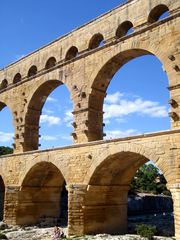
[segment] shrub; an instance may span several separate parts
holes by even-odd
[[[0,239],[8,239],[5,234],[1,233],[0,234]]]
[[[137,225],[136,228],[137,234],[141,236],[142,237],[149,239],[147,240],[152,240],[156,232],[156,227],[151,225],[139,224],[141,225]]]

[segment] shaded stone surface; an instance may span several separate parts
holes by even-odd
[[[132,195],[128,196],[128,215],[132,215],[154,213],[173,212],[173,204],[172,197],[162,195],[142,194],[138,194],[136,195]]]

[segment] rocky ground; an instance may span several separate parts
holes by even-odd
[[[5,234],[9,240],[52,240],[53,230],[53,228],[46,228],[30,227],[26,227],[22,228],[18,227],[14,227],[6,226],[6,229],[2,230],[1,229],[1,233]],[[131,240],[135,239],[138,240],[142,239],[138,236],[136,235],[131,235],[129,234],[121,236],[120,235],[116,236],[112,236],[107,234],[100,234],[93,236],[88,236],[74,237],[71,239],[76,240]],[[163,240],[171,240],[174,238],[162,237],[157,237],[154,239]],[[67,234],[67,228],[63,228],[64,233]]]

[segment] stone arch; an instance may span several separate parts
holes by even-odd
[[[0,221],[4,220],[3,219],[4,213],[4,205],[5,191],[5,185],[2,175],[0,175]]]
[[[138,57],[148,55],[153,55],[158,58],[162,62],[160,58],[162,57],[158,51],[154,55],[155,48],[153,52],[144,45],[144,48],[128,48],[128,49],[116,54],[114,54],[114,56],[111,55],[104,60],[96,70],[92,74],[92,78],[91,88],[88,101],[88,107],[94,111],[89,112],[89,135],[88,134],[89,141],[91,141],[103,139],[103,105],[106,94],[107,89],[113,77],[120,68],[131,60],[132,60]],[[92,126],[90,124],[93,123]],[[167,74],[168,76],[168,71]],[[96,131],[95,129],[96,126]]]
[[[157,166],[159,169],[163,170],[163,166],[161,164],[161,160],[160,162],[159,156],[154,153],[154,149],[153,149],[146,147],[143,146],[139,144],[130,143],[130,144],[117,145],[116,147],[110,147],[104,151],[100,154],[97,155],[95,159],[96,159],[95,162],[93,162],[87,174],[84,179],[84,184],[89,184],[91,181],[91,177],[96,170],[101,164],[105,159],[107,159],[112,156],[116,156],[119,153],[133,152],[135,154],[140,155],[141,155],[144,160],[145,161],[149,161],[149,159],[153,161]],[[164,174],[166,174],[165,172]],[[132,150],[133,148],[133,151]]]
[[[160,5],[155,6],[151,11],[149,14],[148,19],[148,23],[152,23],[157,22],[162,15],[166,12],[169,12],[169,10],[168,6],[163,4],[158,4]]]
[[[8,81],[5,79],[1,82],[0,89],[4,89],[7,88],[8,84]]]
[[[37,66],[34,65],[30,67],[28,71],[28,77],[31,77],[37,74]]]
[[[124,21],[126,22],[121,23],[117,29],[116,32],[116,38],[120,38],[127,35],[129,30],[133,28],[133,26],[132,22],[128,21]]]
[[[49,69],[55,66],[57,61],[56,62],[56,58],[54,57],[50,57],[47,61],[45,65],[45,69]]]
[[[78,56],[78,48],[74,46],[73,46],[71,47],[70,47],[66,54],[65,59],[66,60],[70,60]]]
[[[49,81],[42,82],[35,90],[32,94],[29,101],[27,106],[25,118],[24,137],[24,147],[23,145],[24,151],[26,151],[34,150],[38,149],[39,143],[39,123],[41,112],[42,109],[46,100],[52,91],[56,88],[63,84],[61,81],[57,80],[47,80]]]
[[[96,33],[98,34],[93,35],[89,42],[89,47],[88,47],[91,51],[91,49],[95,49],[95,48],[99,47],[104,40],[104,38],[102,34],[100,33]]]
[[[44,221],[50,218],[50,219],[52,225],[56,225],[58,219],[60,215],[60,205],[61,193],[63,189],[65,182],[64,176],[57,166],[50,162],[42,161],[35,164],[27,171],[25,176],[21,184],[21,188],[19,194],[19,204],[17,214],[17,224],[25,225],[30,224],[36,224],[39,222]],[[47,222],[47,226],[50,223]]]
[[[18,73],[14,76],[13,81],[14,85],[15,84],[21,81],[22,78],[20,73]]]
[[[84,228],[85,234],[97,233],[101,233],[122,234],[127,233],[127,197],[131,181],[139,167],[148,161],[152,159],[161,170],[164,163],[155,152],[154,148],[145,147],[139,144],[128,143],[123,145],[110,146],[100,154],[96,156],[95,160],[92,164],[90,169],[85,178],[84,182],[88,185],[84,203]],[[164,172],[166,178],[168,181],[168,176],[166,172]]]

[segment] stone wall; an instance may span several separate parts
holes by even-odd
[[[178,129],[180,125],[180,121],[179,117],[180,113],[179,80],[179,64],[180,60],[179,49],[179,15],[180,3],[176,0],[171,1],[167,0],[162,1],[158,0],[147,1],[143,0],[133,0],[124,5],[117,8],[53,42],[5,68],[0,71],[0,82],[2,86],[0,94],[0,110],[7,105],[10,109],[12,113],[15,130],[14,143],[14,152],[23,152],[38,149],[39,139],[39,120],[43,104],[50,92],[60,85],[64,84],[69,90],[73,106],[73,112],[74,118],[73,123],[74,129],[72,133],[72,137],[75,143],[102,140],[104,135],[103,128],[103,102],[106,95],[107,88],[114,74],[125,64],[129,61],[135,58],[143,55],[152,54],[156,56],[162,63],[164,71],[166,71],[169,81],[171,113],[170,115],[172,129]],[[134,28],[133,34],[118,37],[116,32],[121,25],[131,21]],[[166,8],[169,9],[170,16],[160,21],[149,21],[149,16],[153,19],[152,15],[155,9],[156,15],[154,18],[161,14]],[[104,37],[104,46],[94,46],[93,48],[89,45],[93,38],[95,42],[99,39],[99,34]],[[72,59],[66,58],[66,54],[73,48],[78,49],[78,54],[72,55]],[[37,69],[33,75],[29,75],[29,70],[35,65]],[[15,77],[18,73],[22,77],[17,81]],[[6,79],[7,85],[3,84]]]
[[[125,233],[127,228],[127,195],[131,181],[137,169],[147,161],[152,160],[163,173],[173,194],[175,193],[176,184],[179,180],[179,143],[180,132],[177,130],[143,135],[121,139],[101,141],[48,150],[38,151],[9,155],[1,157],[1,167],[6,188],[5,207],[5,211],[4,218],[7,223],[28,223],[27,220],[32,220],[29,223],[36,223],[38,218],[45,214],[48,217],[55,216],[53,212],[57,203],[59,208],[59,199],[61,192],[59,187],[64,185],[64,180],[67,184],[68,196],[68,226],[69,234],[77,234],[107,232]],[[58,187],[57,202],[51,194],[56,188],[54,187]],[[174,208],[177,225],[179,224],[178,212],[178,208]],[[37,210],[33,213],[35,204]],[[55,213],[60,213],[57,207]],[[48,199],[45,206],[43,201]],[[45,193],[41,197],[41,192]],[[42,190],[37,191],[38,187]],[[36,190],[32,189],[36,186]]]

